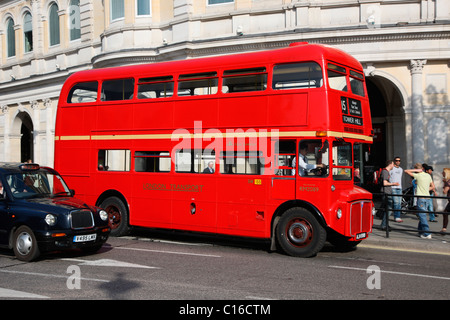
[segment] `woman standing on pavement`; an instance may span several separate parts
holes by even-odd
[[[449,198],[448,202],[443,212],[450,213],[450,168],[444,168],[442,173],[443,175],[443,179],[444,185],[443,190],[443,194]],[[448,223],[448,214],[443,213],[443,227],[441,231],[441,233],[446,233],[447,229],[446,230]]]

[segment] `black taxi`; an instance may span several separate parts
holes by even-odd
[[[70,190],[60,175],[53,169],[36,164],[6,163],[0,163],[0,246],[6,248],[13,249],[15,256],[21,261],[32,261],[44,252],[78,248],[87,252],[96,252],[107,241],[110,231],[108,215],[103,209],[87,205],[73,196],[75,191]]]

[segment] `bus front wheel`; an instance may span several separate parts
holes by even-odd
[[[326,231],[310,211],[303,208],[295,207],[286,211],[281,217],[276,228],[276,235],[278,243],[284,252],[292,256],[301,257],[308,257],[315,256],[323,247],[326,240]]]
[[[125,205],[122,200],[117,197],[113,196],[106,199],[99,205],[107,212],[111,229],[111,236],[122,236],[127,234],[129,230],[128,221],[128,211]]]

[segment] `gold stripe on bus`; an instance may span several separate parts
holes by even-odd
[[[82,141],[91,140],[91,137],[89,136],[60,136],[58,140],[65,141],[82,140]]]
[[[245,132],[227,132],[223,133],[217,132],[206,132],[202,134],[198,133],[183,133],[161,134],[134,134],[132,135],[128,134],[80,136],[55,136],[55,141],[82,141],[93,140],[97,141],[114,140],[144,140],[167,139],[175,139],[198,138],[208,139],[215,138],[247,138],[270,137],[280,138],[291,137],[316,137],[316,131],[284,131],[270,130],[272,131],[260,132],[253,131]],[[326,136],[330,137],[349,138],[373,142],[373,137],[345,132],[327,131]]]

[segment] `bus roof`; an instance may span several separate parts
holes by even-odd
[[[305,42],[296,42],[285,48],[271,50],[225,55],[210,57],[198,58],[187,60],[179,60],[146,64],[126,66],[111,68],[95,69],[77,72],[68,78],[67,83],[74,83],[82,81],[125,78],[131,75],[145,76],[162,75],[166,75],[170,72],[172,74],[181,74],[194,73],[200,71],[204,71],[209,68],[219,69],[242,68],[249,68],[281,61],[285,62],[306,61],[318,61],[327,60],[342,64],[351,67],[355,69],[362,70],[361,64],[353,57],[339,49],[324,45],[316,44],[309,44]]]

